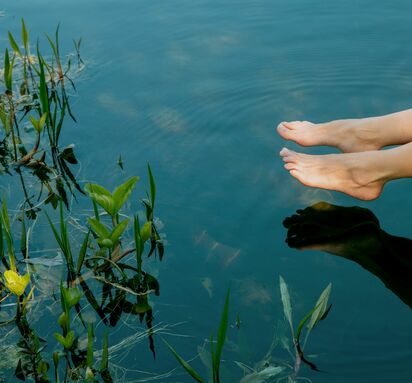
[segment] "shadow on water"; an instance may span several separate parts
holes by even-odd
[[[345,207],[333,205],[325,202],[320,202],[301,210],[297,210],[296,214],[284,219],[283,224],[288,230],[286,241],[290,247],[302,250],[310,249],[319,250],[354,261],[376,276],[395,294],[406,304],[412,308],[412,261],[411,257],[412,251],[412,239],[391,235],[382,230],[378,219],[373,212],[365,208],[357,207]]]

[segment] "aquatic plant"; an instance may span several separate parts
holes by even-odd
[[[296,330],[293,325],[293,314],[289,291],[288,287],[281,275],[279,278],[279,286],[284,315],[290,328],[294,353],[291,353],[286,338],[281,342],[283,347],[287,350],[294,359],[292,365],[284,360],[277,360],[274,364],[272,361],[272,354],[276,346],[278,334],[276,333],[268,351],[263,360],[256,364],[255,369],[241,362],[235,361],[235,364],[243,370],[244,375],[239,383],[261,383],[275,379],[276,382],[285,381],[289,383],[294,383],[300,380],[307,380],[299,375],[302,362],[314,370],[320,371],[315,364],[308,360],[305,356],[303,351],[310,334],[320,321],[324,320],[332,307],[328,303],[331,291],[331,284],[329,284],[321,294],[312,310],[300,320]],[[210,338],[210,352],[211,362],[204,360],[207,354],[203,348],[198,348],[202,361],[211,371],[211,379],[207,379],[203,377],[168,343],[164,341],[174,356],[187,373],[196,381],[200,383],[204,383],[210,381],[217,383],[221,382],[220,369],[222,351],[226,338],[226,333],[228,326],[229,292],[228,292],[223,310],[215,348],[213,337]],[[304,330],[306,324],[306,332],[303,345],[301,339]],[[235,324],[239,322],[238,316]]]
[[[38,41],[33,55],[27,27],[22,18],[21,25],[21,45],[10,31],[8,37],[11,50],[6,48],[4,54],[3,79],[3,92],[0,92],[0,119],[3,136],[0,141],[0,162],[3,172],[10,174],[12,170],[19,175],[25,199],[25,212],[29,218],[35,218],[41,204],[50,204],[56,208],[60,198],[68,206],[67,192],[73,193],[74,189],[82,192],[70,167],[78,163],[71,145],[61,148],[59,142],[65,119],[67,115],[74,121],[76,121],[71,109],[67,88],[67,84],[75,90],[72,74],[81,71],[84,65],[80,57],[80,40],[75,41],[77,60],[77,68],[73,68],[71,56],[63,60],[60,50],[59,35],[59,27],[57,27],[54,37],[46,36],[51,52],[51,57],[47,58],[41,52]],[[39,180],[42,186],[37,198],[29,194],[25,179],[27,172]],[[44,190],[47,190],[47,197],[39,204]]]
[[[224,345],[226,340],[226,335],[228,326],[229,304],[230,289],[227,293],[226,298],[221,317],[220,324],[218,329],[216,343],[213,338],[213,333],[210,337],[210,349],[212,372],[212,379],[213,383],[221,383],[220,370],[221,358]],[[200,383],[206,383],[207,379],[202,378],[200,374],[187,362],[183,359],[171,345],[164,340],[165,343],[172,353],[177,360],[187,373],[196,381]]]

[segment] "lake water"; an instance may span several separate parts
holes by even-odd
[[[277,153],[285,144],[274,132],[279,120],[306,120],[317,121],[384,114],[412,107],[412,4],[408,1],[335,0],[163,1],[27,1],[1,2],[4,17],[0,18],[2,47],[6,42],[8,30],[18,33],[23,16],[33,37],[52,32],[60,22],[62,51],[72,51],[71,40],[82,36],[82,56],[87,66],[76,82],[78,93],[71,98],[78,124],[67,123],[61,142],[74,144],[81,166],[78,178],[81,183],[91,179],[112,189],[128,176],[141,175],[140,196],[147,186],[146,167],[150,161],[158,186],[157,212],[168,240],[164,260],[148,264],[161,283],[160,297],[151,297],[157,325],[170,326],[162,335],[187,359],[193,359],[201,346],[217,328],[227,289],[231,288],[228,340],[223,357],[224,382],[238,382],[244,373],[234,362],[239,361],[252,367],[265,356],[275,331],[281,333],[284,316],[279,291],[279,274],[285,278],[291,293],[295,324],[310,311],[322,290],[332,282],[331,311],[311,335],[306,348],[307,357],[325,372],[319,373],[303,365],[299,374],[315,382],[412,382],[412,316],[411,309],[378,278],[355,262],[317,250],[298,251],[285,244],[286,231],[281,222],[296,211],[322,200],[340,206],[368,207],[379,219],[383,229],[393,235],[412,238],[412,179],[392,182],[377,201],[361,202],[339,193],[306,188],[287,174]],[[111,356],[119,381],[137,382],[175,369],[171,375],[160,382],[190,382],[159,338],[155,337],[157,355],[154,361],[145,340]],[[134,318],[111,330],[109,342],[115,344],[144,326]],[[73,216],[83,214],[90,204],[81,196],[72,209]],[[52,238],[44,239],[40,224],[37,248],[56,248]],[[11,195],[18,185],[13,178],[4,176],[0,185]],[[273,353],[276,360],[291,362],[290,357],[281,347]],[[47,309],[39,320],[39,331],[48,327]],[[303,148],[306,153],[334,152],[329,148]],[[192,363],[200,371],[206,371],[198,357]],[[124,162],[124,172],[116,164],[120,154]],[[235,324],[237,313],[241,321],[239,330]]]

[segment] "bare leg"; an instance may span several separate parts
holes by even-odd
[[[306,121],[283,122],[278,125],[277,130],[282,137],[304,146],[310,146],[321,145],[337,147],[343,152],[357,152],[371,150],[376,150],[389,145],[399,145],[412,142],[412,109],[377,117],[358,119],[337,120],[325,123],[316,124]]]
[[[367,151],[363,152],[325,155],[308,155],[295,152],[285,148],[280,153],[285,163],[285,167],[291,175],[307,186],[339,191],[363,200],[371,200],[377,198],[381,193],[386,182],[396,179],[412,177],[412,142],[392,149]]]

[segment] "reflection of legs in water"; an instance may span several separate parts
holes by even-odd
[[[383,116],[369,118],[340,120],[316,124],[306,121],[283,122],[278,125],[277,130],[282,137],[304,146],[308,146],[323,145],[336,147],[345,152],[354,152],[376,150],[388,145],[401,145],[412,141],[412,109],[411,109]]]
[[[323,155],[308,155],[295,152],[284,148],[280,153],[285,163],[285,168],[304,185],[343,192],[360,199],[369,200],[377,198],[381,193],[386,182],[396,179],[412,177],[412,142],[392,149],[368,151],[365,152]]]
[[[346,258],[356,262],[375,275],[404,302],[412,308],[412,240],[405,238],[389,235],[380,228],[379,222],[375,215],[367,209],[356,207],[341,207],[322,202],[314,205],[298,212],[284,220],[284,225],[288,230],[286,241],[290,247],[301,249],[312,249],[325,251],[331,254]]]

